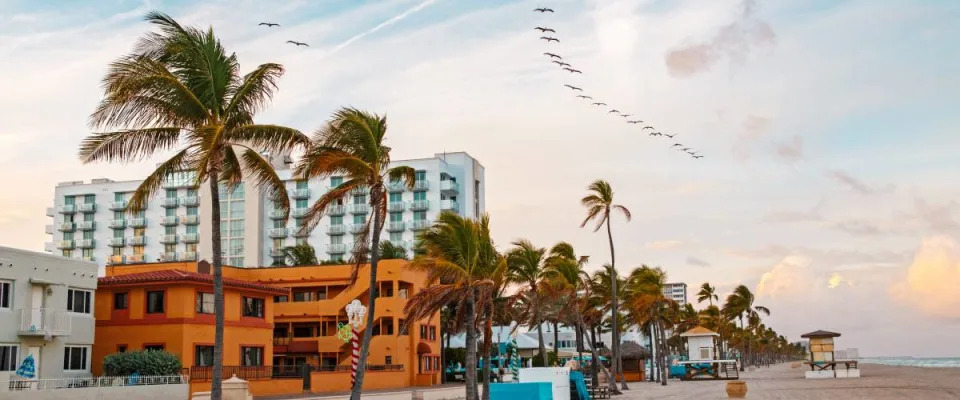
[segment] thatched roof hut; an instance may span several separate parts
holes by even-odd
[[[621,354],[623,359],[636,360],[640,360],[645,359],[650,357],[650,352],[645,348],[639,344],[635,342],[631,341],[626,341],[621,344],[620,348]]]

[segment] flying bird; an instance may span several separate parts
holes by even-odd
[[[653,130],[654,128],[651,126],[646,126],[642,128],[644,130],[649,129]]]
[[[670,147],[676,147],[681,146],[683,145],[679,143],[675,143]]]
[[[632,114],[625,114],[621,113],[620,116],[626,118],[632,116]]]
[[[573,73],[577,73],[581,74],[583,73],[579,70],[574,69],[569,67],[564,67],[563,69],[569,72]]]
[[[542,27],[537,27],[534,29],[538,30],[543,33],[544,32],[550,32],[555,33],[555,30],[550,28]]]
[[[555,60],[554,60],[551,62],[558,64],[558,66],[564,67],[565,66],[570,66],[570,64],[563,62]]]
[[[701,155],[694,155],[693,158],[697,159],[702,158],[704,157]]]
[[[293,40],[289,40],[285,43],[290,43],[295,45],[299,47],[300,46],[304,46],[309,47],[309,45],[307,43],[294,41]]]
[[[653,132],[649,133],[649,136],[658,136],[662,135],[658,132]]]
[[[543,53],[543,54],[548,56],[552,58],[562,59],[563,58],[559,55],[553,53],[547,52]]]
[[[281,25],[277,23],[262,22],[258,24],[258,26],[277,27]]]
[[[549,12],[553,13],[554,11],[553,9],[547,8],[537,8],[534,10],[533,11],[542,13]]]
[[[615,109],[611,109],[613,110],[608,111],[608,113],[619,113],[619,111]]]
[[[686,152],[691,149],[689,147],[685,147],[679,150]]]
[[[594,99],[590,96],[582,95],[577,95],[578,98],[589,99]]]
[[[549,42],[554,41],[559,42],[559,39],[553,37],[543,36],[539,38],[546,40],[549,44]]]
[[[599,106],[604,106],[608,104],[601,102],[595,102],[593,103],[592,104],[592,105]]]
[[[567,84],[563,85],[573,90],[580,91],[582,91],[582,88],[577,87]]]
[[[644,122],[641,120],[629,120],[631,121],[627,121],[627,123],[632,124],[638,124]]]
[[[665,134],[663,135],[669,138],[674,138],[672,137],[676,136],[676,134],[672,135],[668,134]]]

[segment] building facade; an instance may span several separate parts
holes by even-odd
[[[663,294],[668,298],[673,300],[678,303],[678,305],[682,307],[686,305],[688,301],[687,298],[687,283],[665,283],[663,290]]]
[[[32,355],[35,361],[37,378],[55,378],[77,376],[90,376],[92,348],[94,341],[94,293],[97,282],[97,267],[94,263],[4,247],[0,247],[0,381],[5,381],[1,375],[11,375],[28,355]]]
[[[53,222],[45,228],[52,240],[45,245],[46,251],[67,257],[93,261],[100,265],[206,260],[212,259],[212,243],[201,239],[212,234],[209,219],[212,206],[207,186],[198,187],[190,174],[182,173],[167,177],[161,190],[148,202],[146,209],[134,215],[123,211],[141,181],[116,182],[108,179],[95,179],[87,183],[82,181],[62,182],[55,187],[54,206],[46,209]],[[225,264],[243,267],[283,264],[283,247],[306,243],[314,247],[320,260],[348,260],[355,235],[371,215],[367,194],[361,190],[351,193],[329,209],[318,225],[308,234],[301,235],[298,228],[309,207],[325,193],[343,182],[343,176],[305,181],[292,180],[289,158],[277,157],[272,160],[280,177],[287,182],[291,206],[290,217],[286,221],[267,196],[255,187],[243,182],[231,190],[220,188],[222,251]],[[427,228],[440,212],[447,211],[475,218],[485,211],[485,182],[483,166],[466,152],[436,154],[429,158],[393,161],[390,166],[410,166],[416,170],[416,182],[412,190],[394,182],[388,185],[388,212],[382,238],[410,251],[416,232]]]

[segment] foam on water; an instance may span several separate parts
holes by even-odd
[[[877,357],[875,358],[861,358],[860,362],[886,365],[901,366],[923,367],[936,368],[960,368],[960,358],[923,358],[901,357]]]

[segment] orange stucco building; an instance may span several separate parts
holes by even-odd
[[[224,267],[225,307],[224,376],[237,375],[250,381],[255,395],[263,395],[342,391],[349,390],[350,345],[336,337],[338,325],[347,321],[344,307],[355,298],[367,305],[369,294],[366,278],[369,274],[369,266],[362,266],[359,275],[361,279],[355,286],[349,287],[352,265],[329,266],[242,268]],[[191,368],[192,391],[209,388],[209,368],[204,368],[207,346],[213,343],[213,314],[198,313],[209,298],[202,293],[212,293],[209,263],[190,262],[108,266],[97,290],[96,312],[97,326],[93,363],[95,372],[99,372],[103,357],[122,348],[135,350],[163,345],[164,349],[180,356],[185,368]],[[439,314],[422,321],[403,321],[403,309],[408,298],[424,287],[425,273],[408,270],[404,260],[383,260],[378,265],[378,300],[364,389],[397,388],[438,384],[440,380]],[[164,290],[164,312],[161,317],[145,311],[151,307],[156,311],[157,295],[148,293]],[[127,309],[116,309],[118,299],[117,293],[129,293]],[[259,302],[250,298],[263,298],[263,319],[254,318]],[[262,367],[249,366],[251,357],[257,358],[262,356]],[[303,365],[308,366],[309,377],[303,375]]]

